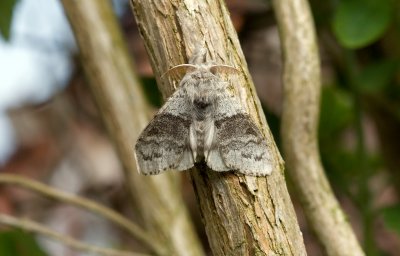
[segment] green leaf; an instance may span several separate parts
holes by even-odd
[[[385,31],[392,20],[394,7],[391,0],[341,0],[334,14],[333,25],[333,30],[335,34],[342,46],[353,49],[363,47],[377,40]]]
[[[27,233],[20,230],[14,229],[11,230],[0,232],[0,255],[9,256],[7,255],[18,256],[47,256],[44,252],[39,246],[35,240],[32,234]]]
[[[381,91],[387,87],[396,74],[399,66],[399,62],[395,61],[385,60],[384,61],[376,62],[364,68],[358,77],[357,82],[358,87],[361,92],[370,93]]]
[[[17,1],[18,0],[1,0],[0,3],[0,32],[6,40],[8,40],[10,35],[10,30],[14,7]]]
[[[397,205],[393,206],[382,209],[382,214],[385,225],[387,228],[392,230],[398,234],[400,237],[400,205]]]

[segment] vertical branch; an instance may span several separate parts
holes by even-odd
[[[139,133],[148,122],[148,109],[137,78],[134,74],[130,58],[109,1],[87,0],[62,0],[64,7],[72,26],[80,48],[84,68],[89,79],[95,99],[111,136],[114,140],[126,173],[127,183],[131,193],[137,202],[146,227],[155,239],[165,246],[167,255],[202,255],[203,253],[180,194],[179,181],[173,173],[152,177],[143,177],[138,174],[133,155],[133,147]]]
[[[349,224],[332,191],[321,164],[317,140],[317,134],[320,92],[320,67],[317,42],[310,10],[306,0],[272,0],[280,32],[284,57],[284,72],[283,76],[284,86],[284,101],[282,121],[282,137],[284,152],[290,175],[293,180],[308,219],[318,238],[324,247],[328,255],[364,255]]]
[[[273,172],[271,176],[258,178],[229,173],[219,173],[207,170],[204,166],[191,171],[194,188],[198,198],[208,238],[214,255],[306,255],[301,233],[298,226],[295,213],[289,197],[284,178],[282,161],[267,125],[265,118],[248,71],[238,39],[223,1],[182,1],[178,0],[164,1],[153,1],[131,0],[132,8],[142,35],[158,81],[159,87],[166,99],[174,90],[173,84],[168,81],[166,77],[160,77],[165,71],[178,64],[187,63],[187,59],[192,53],[196,45],[203,42],[208,50],[213,60],[219,63],[232,65],[238,68],[242,75],[235,77],[234,81],[239,89],[242,102],[257,123],[262,127],[273,158]]]

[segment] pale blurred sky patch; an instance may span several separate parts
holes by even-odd
[[[29,104],[37,104],[45,101],[64,88],[68,83],[73,70],[72,54],[76,53],[77,47],[69,24],[59,0],[20,0],[15,7],[11,28],[10,39],[7,43],[0,37],[0,165],[5,163],[15,150],[17,144],[11,123],[6,113],[11,108],[19,107]],[[113,0],[117,15],[122,15],[127,4],[127,0]]]

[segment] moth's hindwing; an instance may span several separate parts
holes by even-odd
[[[186,112],[188,109],[185,94],[179,88],[169,99],[149,124],[144,130],[138,139],[135,148],[135,154],[139,172],[146,175],[153,174],[157,174],[163,171],[172,169],[181,171],[191,168],[194,164],[190,150],[188,147],[189,129],[191,122]]]
[[[211,151],[207,161],[208,166],[215,171],[226,171],[233,170],[247,175],[264,176],[269,175],[272,171],[272,160],[268,146],[260,130],[248,114],[244,110],[237,99],[226,94],[221,97],[216,111],[214,123],[215,127],[215,146]]]

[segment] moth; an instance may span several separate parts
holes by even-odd
[[[260,130],[241,104],[239,100],[229,87],[229,83],[225,81],[218,75],[222,72],[232,72],[237,70],[232,66],[215,64],[206,61],[207,50],[203,48],[197,48],[187,64],[183,64],[175,67],[169,71],[187,71],[177,89],[146,127],[140,135],[135,146],[135,156],[139,172],[145,175],[158,174],[167,170],[176,170],[181,171],[189,169],[197,162],[204,161],[208,167],[217,172],[235,171],[246,175],[261,176],[269,175],[272,170],[272,161],[270,151]]]

